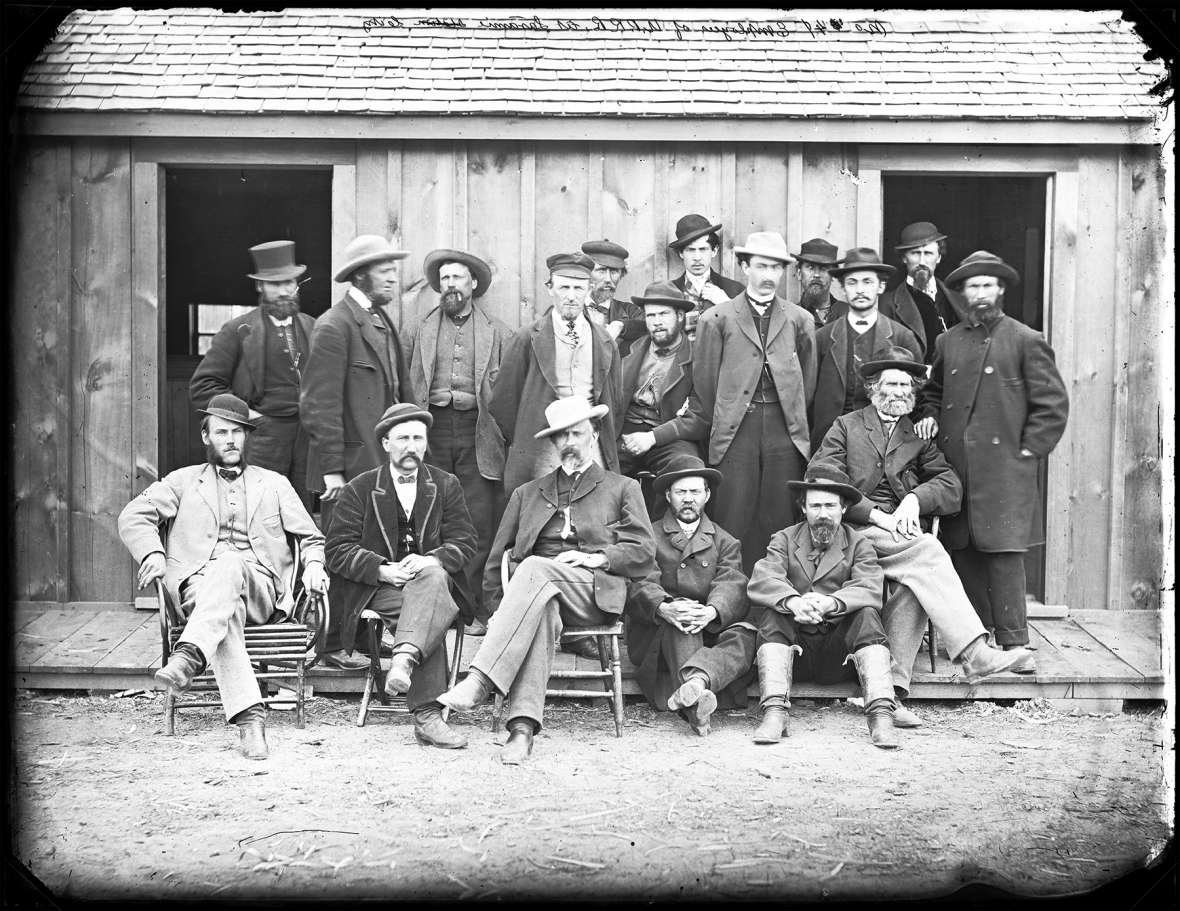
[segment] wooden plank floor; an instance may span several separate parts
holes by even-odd
[[[1168,692],[1161,664],[1160,618],[1152,611],[1083,611],[1061,619],[1030,620],[1030,643],[1036,648],[1037,675],[1003,674],[969,687],[940,646],[933,673],[926,650],[918,654],[910,699],[1046,698],[1059,699],[1165,699]],[[13,671],[15,685],[22,688],[67,689],[111,691],[152,687],[152,672],[160,666],[160,640],[157,614],[125,607],[101,609],[17,604],[13,621],[15,644]],[[363,683],[362,673],[315,667],[309,674],[315,692],[360,693]],[[824,686],[802,682],[793,687],[799,697],[843,697],[856,692],[851,684]],[[556,670],[591,669],[596,666],[586,659],[559,652]],[[483,640],[466,637],[462,666],[466,667]],[[627,693],[639,693],[624,651],[624,688]]]

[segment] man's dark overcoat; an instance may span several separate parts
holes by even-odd
[[[656,446],[680,438],[679,418],[683,418],[682,411],[686,410],[686,403],[692,388],[693,366],[693,341],[685,335],[682,339],[682,343],[658,388],[660,424],[655,428]],[[622,380],[621,411],[617,422],[621,431],[626,411],[638,388],[641,368],[652,344],[651,336],[646,336],[636,344],[622,364]]]
[[[922,306],[916,301],[913,287],[903,278],[898,285],[885,291],[880,297],[878,306],[881,313],[902,324],[914,334],[922,349],[919,359],[929,363],[932,359],[934,346],[930,330],[939,324],[940,314],[948,328],[956,324],[965,312],[965,304],[961,295],[947,286],[941,279],[935,279],[938,291],[934,302],[930,302],[929,297],[921,292]]]
[[[606,319],[607,322],[621,321],[624,325],[615,341],[619,350],[620,358],[625,358],[630,352],[636,341],[646,336],[647,332],[645,317],[642,308],[630,301],[612,299]]]
[[[967,547],[969,533],[977,550],[984,552],[1019,552],[1044,541],[1037,476],[1039,460],[1047,457],[1064,433],[1069,411],[1068,393],[1054,361],[1054,353],[1042,334],[1005,315],[991,326],[962,322],[938,337],[930,381],[922,392],[917,413],[938,420],[938,444],[963,483],[965,495],[962,513],[942,524],[942,539],[949,550]],[[1033,453],[1033,457],[1021,457],[1022,447]]]
[[[329,601],[332,613],[340,617],[341,640],[345,649],[352,649],[360,613],[368,604],[380,585],[378,567],[396,558],[400,506],[388,462],[353,479],[340,492],[327,529],[325,552],[326,565],[330,576]],[[436,557],[452,581],[452,594],[466,622],[474,616],[473,601],[467,589],[464,570],[476,551],[476,537],[458,479],[443,470],[423,464],[418,471],[416,496],[412,516],[421,554]]]

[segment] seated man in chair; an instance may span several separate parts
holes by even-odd
[[[472,608],[463,574],[476,549],[476,533],[468,513],[460,482],[454,475],[423,463],[433,418],[429,411],[409,402],[389,407],[374,429],[389,461],[350,480],[339,493],[327,532],[326,556],[331,577],[331,598],[341,616],[339,630],[350,651],[362,609],[374,610],[394,634],[393,652],[385,686],[387,696],[407,694],[418,742],[452,750],[466,746],[467,740],[444,722],[437,697],[446,687],[445,637],[461,610],[455,599],[462,601],[469,619]]]
[[[598,443],[597,422],[608,410],[579,396],[557,399],[545,408],[546,425],[535,437],[549,438],[561,462],[556,469],[513,490],[490,552],[485,572],[485,596],[493,611],[486,635],[465,679],[438,699],[454,711],[468,711],[485,700],[493,689],[510,697],[507,741],[499,759],[506,764],[519,764],[531,753],[533,738],[541,725],[547,684],[553,663],[554,643],[564,626],[585,627],[615,623],[623,610],[628,580],[647,576],[654,568],[655,543],[638,482],[606,470],[592,458]],[[501,559],[507,549],[517,567],[506,589],[501,586]]]
[[[246,650],[244,625],[268,623],[274,613],[289,614],[294,594],[286,588],[294,566],[287,535],[299,538],[304,568],[302,582],[309,591],[325,592],[328,580],[323,565],[323,538],[285,475],[245,463],[246,434],[254,428],[246,403],[232,393],[214,395],[203,413],[202,438],[207,450],[207,463],[180,468],[151,485],[128,504],[118,518],[119,535],[139,565],[138,584],[145,588],[159,578],[188,621],[168,662],[155,675],[155,680],[177,694],[186,690],[207,665],[213,669],[227,719],[239,727],[242,753],[249,759],[265,759],[268,754],[260,689]],[[160,536],[160,523],[172,521],[166,548]]]

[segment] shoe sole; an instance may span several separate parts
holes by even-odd
[[[187,684],[182,684],[176,681],[159,669],[153,676],[154,681],[164,687],[173,696],[180,695],[188,691],[191,685],[191,681]]]
[[[401,696],[407,693],[411,684],[409,678],[395,678],[390,674],[388,674],[383,688],[386,695],[391,696]]]
[[[676,711],[683,708],[687,709],[697,704],[707,690],[703,689],[698,690],[696,684],[684,683],[669,698],[667,704],[669,711]],[[712,708],[708,714],[712,714]]]
[[[1035,665],[1030,668],[1026,667],[1019,669],[1021,663],[1030,660],[1026,657],[1018,657],[1013,660],[1011,664],[985,675],[966,675],[965,679],[968,685],[974,685],[987,678],[1004,673],[1033,674],[1036,672]]]
[[[431,746],[444,749],[460,749],[465,748],[469,743],[465,738],[462,742],[452,743],[446,743],[437,741],[425,735],[418,731],[415,731],[415,737],[419,744],[426,746]]]

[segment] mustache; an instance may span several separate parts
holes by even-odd
[[[572,458],[580,456],[581,453],[577,447],[573,445],[565,445],[560,451],[560,455],[561,459]]]

